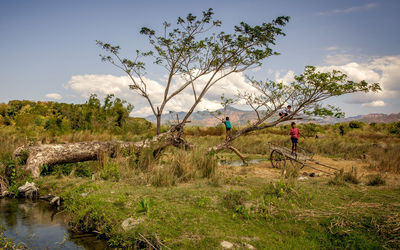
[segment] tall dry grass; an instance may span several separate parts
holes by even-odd
[[[385,172],[400,173],[400,144],[387,145],[381,146],[375,146],[369,151],[369,155],[370,159],[368,159],[370,162],[370,168],[381,172]]]

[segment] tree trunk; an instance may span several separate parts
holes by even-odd
[[[148,139],[143,141],[135,142],[112,141],[100,142],[95,141],[91,142],[84,142],[61,144],[46,144],[35,146],[21,146],[14,151],[14,157],[21,157],[27,154],[26,165],[22,168],[31,173],[34,178],[38,178],[40,176],[41,168],[44,164],[49,165],[61,164],[97,160],[101,155],[106,154],[113,156],[116,154],[117,150],[124,149],[135,152],[139,152],[144,148],[153,147],[154,152],[157,153],[161,152],[165,147],[171,145],[177,147],[182,147],[186,149],[192,146],[186,142],[177,135],[171,132],[167,132],[156,136],[152,140]]]
[[[157,135],[160,135],[161,131],[161,115],[157,115],[156,118],[157,133]]]
[[[25,170],[30,172],[34,178],[38,178],[40,175],[42,165],[49,165],[71,163],[93,160],[97,160],[102,154],[115,155],[117,148],[129,149],[135,145],[133,143],[125,142],[117,142],[119,141],[112,142],[83,142],[63,144],[46,144],[28,147],[23,146],[16,149],[13,156],[18,157],[24,155],[24,151],[28,153],[28,157],[26,160]]]

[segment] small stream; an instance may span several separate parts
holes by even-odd
[[[13,239],[15,243],[23,242],[27,247],[35,249],[106,249],[105,241],[98,239],[92,234],[85,234],[73,233],[68,230],[64,213],[53,208],[46,202],[40,200],[36,201],[21,199],[0,199],[0,225],[4,227],[4,234],[8,239]]]
[[[245,166],[242,160],[234,160],[232,161],[227,161],[219,162],[220,165],[223,165],[236,167],[241,166]],[[255,164],[262,162],[265,162],[269,160],[265,158],[266,159],[255,159],[249,160],[247,161],[248,165]]]

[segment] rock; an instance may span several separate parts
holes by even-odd
[[[49,201],[49,202],[56,196],[49,194],[48,195],[40,196],[39,199]]]
[[[85,197],[89,194],[87,193],[81,193],[82,198],[83,197]]]
[[[301,176],[297,179],[300,180],[307,180],[308,178],[304,176]]]
[[[248,249],[255,249],[255,247],[247,243],[245,243],[245,247]]]
[[[51,205],[56,206],[60,206],[61,204],[61,198],[57,196],[55,196],[50,202]]]
[[[144,218],[142,217],[138,218],[129,218],[123,221],[121,225],[122,229],[125,231],[127,231],[134,228],[140,224],[140,223],[144,221]]]
[[[234,247],[233,243],[226,241],[222,241],[220,244],[222,248],[226,249],[230,249]]]
[[[33,198],[37,196],[38,194],[38,189],[32,181],[32,183],[26,182],[24,185],[19,187],[18,190],[19,194],[27,198]]]
[[[6,197],[10,195],[10,192],[8,191],[3,191],[1,194],[1,198]]]

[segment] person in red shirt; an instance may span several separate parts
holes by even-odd
[[[291,124],[292,129],[291,127],[290,132],[292,144],[292,155],[298,156],[297,155],[297,145],[300,134],[301,135],[299,130],[296,126],[296,124],[297,123],[293,122]]]

